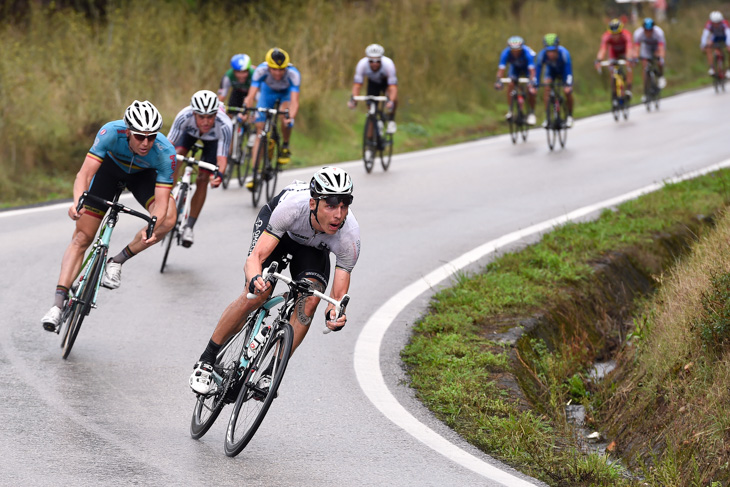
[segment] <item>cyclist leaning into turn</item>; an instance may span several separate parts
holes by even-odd
[[[536,98],[536,90],[534,84],[536,80],[534,58],[535,52],[524,44],[524,40],[518,36],[511,36],[507,42],[508,46],[503,50],[501,54],[496,77],[495,88],[499,91],[503,86],[501,80],[508,63],[510,65],[508,75],[511,80],[507,92],[507,102],[509,107],[511,99],[511,94],[519,77],[525,77],[529,78],[530,82],[528,86],[528,97],[529,113],[526,121],[528,125],[534,125],[537,121],[534,113]],[[510,109],[504,117],[508,120],[512,118],[512,113]]]
[[[227,157],[232,138],[232,123],[230,119],[219,107],[220,103],[216,94],[208,90],[200,90],[192,96],[190,105],[182,109],[175,118],[168,136],[169,141],[174,144],[177,154],[185,155],[192,148],[196,141],[200,140],[204,146],[200,160],[217,165],[220,174],[224,174],[227,163]],[[220,175],[216,176],[211,180],[211,172],[204,169],[199,169],[196,181],[196,190],[191,201],[190,213],[182,232],[182,245],[189,248],[193,243],[194,237],[193,228],[200,214],[206,198],[208,182],[214,188],[222,184]]]
[[[566,96],[567,114],[565,124],[568,128],[573,126],[573,108],[574,104],[573,93],[573,78],[571,57],[569,51],[563,46],[561,46],[557,34],[549,33],[544,36],[543,41],[544,48],[538,54],[536,60],[536,70],[535,87],[539,86],[542,66],[546,65],[544,81],[544,97],[545,107],[549,102],[549,96],[550,92],[548,88],[553,79],[560,79],[563,84],[563,89]],[[547,118],[543,125],[547,126]]]
[[[708,74],[712,77],[715,73],[713,66],[713,53],[715,46],[724,44],[730,53],[730,24],[724,18],[721,12],[714,11],[710,14],[709,19],[706,23],[702,32],[700,47],[706,52],[708,65]]]
[[[608,30],[602,35],[600,47],[595,62],[596,69],[600,71],[601,66],[599,62],[603,61],[607,53],[609,60],[626,60],[626,87],[625,94],[630,99],[632,95],[631,91],[632,87],[633,75],[630,61],[626,58],[632,53],[632,39],[630,33],[624,29],[623,23],[618,19],[612,19],[608,25]]]
[[[348,108],[354,109],[357,103],[352,97],[359,96],[364,80],[368,79],[366,96],[380,96],[385,94],[389,99],[385,107],[389,113],[386,133],[393,134],[398,130],[394,119],[397,106],[397,97],[398,93],[396,68],[392,59],[384,55],[384,48],[378,44],[370,44],[365,50],[366,56],[359,61],[356,66],[351,94],[351,98],[348,102]]]
[[[322,293],[327,288],[330,272],[330,251],[336,257],[331,296],[338,301],[349,291],[351,273],[360,255],[360,228],[349,207],[353,200],[353,185],[350,176],[343,170],[332,167],[324,167],[315,173],[309,184],[297,180],[285,188],[260,210],[254,225],[251,246],[244,267],[246,287],[240,296],[228,306],[223,313],[205,350],[196,364],[189,383],[195,393],[204,394],[210,393],[212,367],[222,344],[242,327],[249,314],[263,304],[272,291],[270,284],[261,278],[262,270],[275,261],[279,261],[279,269],[283,269],[282,260],[287,254],[291,255],[291,275],[295,280],[310,279]],[[291,322],[294,333],[292,354],[305,337],[319,302],[317,297],[308,297],[298,302]],[[326,326],[334,332],[340,329],[346,324],[346,316],[335,319],[333,305],[328,304],[325,313]],[[258,385],[264,390],[271,380],[265,373]],[[258,295],[256,299],[247,299],[248,292]]]
[[[121,267],[128,259],[162,239],[175,223],[176,215],[174,201],[169,205],[176,157],[174,146],[159,131],[163,123],[160,113],[149,101],[135,101],[126,109],[123,120],[112,121],[102,126],[77,175],[73,186],[73,202],[68,211],[69,217],[76,222],[72,238],[63,256],[60,274],[54,297],[54,304],[42,319],[43,329],[55,332],[61,321],[62,308],[67,297],[71,284],[80,271],[85,252],[93,240],[100,225],[107,208],[95,202],[86,202],[81,212],[77,212],[78,201],[84,191],[103,199],[112,200],[120,183],[124,183],[141,205],[153,216],[157,216],[157,224],[151,237],[146,238],[146,225],[123,250],[108,261],[101,285],[110,289],[119,288],[121,277]]]
[[[659,78],[657,82],[660,88],[664,88],[666,82],[663,76],[664,61],[666,50],[666,42],[663,30],[654,23],[653,19],[647,17],[643,21],[641,26],[633,33],[633,59],[641,59],[643,76],[646,77],[646,72],[649,61],[655,58],[659,74]],[[646,94],[644,94],[641,101],[645,101]]]
[[[289,143],[294,123],[299,107],[299,98],[301,79],[300,73],[290,62],[290,58],[287,52],[276,47],[269,50],[265,57],[265,61],[256,67],[253,74],[251,87],[244,102],[246,107],[252,107],[258,93],[260,92],[256,106],[260,108],[273,108],[276,101],[280,101],[279,110],[289,110],[288,119],[282,114],[282,146],[277,163],[281,165],[289,164],[291,157]],[[263,130],[266,117],[264,113],[257,112],[255,121],[258,135]],[[259,138],[257,136],[253,150],[254,158],[258,154]],[[253,179],[249,179],[246,184],[246,188],[253,189]]]

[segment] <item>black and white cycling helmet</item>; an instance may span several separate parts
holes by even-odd
[[[216,94],[209,90],[200,90],[193,95],[191,101],[191,106],[194,112],[203,115],[208,115],[217,113],[219,106],[219,100]]]
[[[353,189],[353,185],[351,177],[343,170],[335,167],[324,167],[315,173],[310,182],[310,194],[312,198],[319,199],[326,198],[329,196],[352,195]]]
[[[365,53],[367,57],[372,58],[379,58],[383,56],[385,51],[381,45],[377,44],[372,44],[366,47]]]
[[[125,110],[124,121],[129,129],[139,132],[158,132],[163,124],[162,116],[153,104],[148,101],[140,101],[136,100]]]

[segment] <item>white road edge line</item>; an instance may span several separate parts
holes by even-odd
[[[456,272],[509,244],[591,214],[596,211],[611,207],[657,190],[666,185],[697,177],[730,166],[730,158],[720,163],[635,190],[626,194],[575,210],[563,216],[539,223],[488,242],[468,252],[440,267],[400,291],[379,308],[364,325],[355,345],[354,364],[357,379],[366,396],[381,413],[412,436],[437,452],[468,469],[487,478],[512,487],[536,485],[528,481],[514,476],[491,465],[456,446],[423,424],[406,410],[391,393],[385,383],[380,366],[380,349],[384,335],[397,316],[417,297],[450,277]]]

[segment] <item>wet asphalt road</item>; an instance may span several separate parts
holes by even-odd
[[[51,304],[61,257],[73,229],[64,206],[23,213],[0,213],[0,399],[0,485],[208,485],[335,486],[483,486],[500,485],[458,465],[417,440],[380,414],[358,386],[352,357],[360,329],[380,303],[421,276],[486,241],[579,208],[730,157],[726,116],[730,107],[730,94],[719,96],[707,89],[665,100],[659,114],[635,107],[628,122],[615,123],[608,115],[578,121],[569,136],[567,150],[548,152],[543,130],[533,130],[527,143],[513,146],[506,136],[396,157],[386,174],[378,166],[367,176],[360,162],[341,164],[353,175],[356,197],[352,209],[362,228],[362,256],[353,274],[348,326],[341,333],[322,335],[322,314],[318,312],[309,335],[292,360],[277,400],[249,447],[235,460],[224,456],[222,444],[229,408],[201,441],[189,438],[189,425],[194,399],[186,383],[193,364],[202,351],[222,310],[243,288],[242,268],[256,211],[251,207],[249,194],[233,183],[229,190],[210,190],[192,249],[173,248],[165,274],[158,273],[163,248],[152,248],[125,264],[121,289],[100,291],[99,307],[87,318],[68,361],[60,359],[60,337],[42,331],[39,320]],[[426,292],[395,320],[381,349],[381,367],[390,390],[407,409],[422,422],[485,462],[495,462],[460,440],[426,411],[406,386],[398,353],[407,339],[409,327],[428,301]],[[112,253],[118,253],[140,226],[135,219],[123,216],[112,240]],[[294,178],[309,179],[310,169],[281,173],[279,187]]]

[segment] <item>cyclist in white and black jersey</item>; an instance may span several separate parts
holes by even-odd
[[[663,30],[658,26],[656,26],[652,18],[647,17],[642,21],[642,26],[635,30],[633,37],[633,57],[635,63],[639,58],[642,63],[644,76],[645,76],[649,60],[655,59],[659,74],[658,84],[660,88],[665,88],[666,82],[663,76],[664,62],[666,51],[666,40]],[[641,98],[645,100],[646,94]]]
[[[228,152],[231,144],[232,134],[232,121],[220,107],[220,103],[216,93],[208,90],[200,90],[193,95],[190,106],[183,108],[176,116],[171,129],[168,135],[168,139],[175,147],[177,154],[186,154],[192,148],[196,141],[200,140],[203,144],[201,160],[217,165],[220,174],[225,173]],[[193,243],[193,228],[199,216],[206,198],[208,182],[214,188],[222,184],[220,175],[210,179],[212,173],[203,169],[199,169],[196,182],[197,188],[191,201],[191,207],[189,216],[182,234],[182,243],[184,247],[190,247]],[[175,181],[179,172],[179,167],[175,174]]]
[[[397,106],[397,97],[398,93],[396,69],[394,62],[388,57],[384,56],[384,48],[377,44],[371,44],[365,50],[366,56],[359,61],[356,67],[352,92],[352,96],[348,103],[349,108],[354,109],[357,103],[352,97],[359,96],[364,80],[368,79],[366,96],[380,96],[384,93],[389,99],[386,105],[386,109],[389,113],[388,118],[387,133],[392,134],[396,132],[395,113]]]
[[[330,274],[330,252],[336,256],[331,296],[338,301],[349,291],[351,273],[360,255],[360,233],[359,226],[349,207],[353,200],[351,178],[345,171],[332,167],[325,167],[315,173],[309,184],[297,181],[287,187],[260,210],[255,223],[249,254],[244,267],[246,288],[224,311],[205,350],[196,364],[189,385],[198,394],[210,393],[212,366],[221,347],[229,337],[240,330],[249,314],[263,304],[272,292],[270,284],[261,278],[262,270],[276,260],[283,269],[283,257],[291,255],[291,274],[294,279],[309,279],[321,293],[327,288]],[[320,301],[315,297],[308,297],[298,302],[291,322],[294,332],[292,354],[304,338]],[[337,332],[346,324],[346,315],[336,318],[333,305],[328,303],[325,313],[326,327]],[[264,374],[258,387],[265,388],[268,377]],[[254,300],[246,298],[249,292],[260,296]]]

